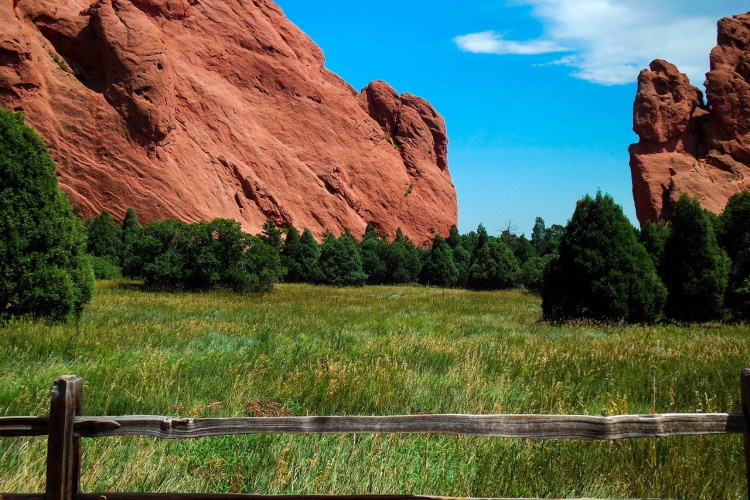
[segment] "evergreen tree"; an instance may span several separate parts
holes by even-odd
[[[124,276],[132,278],[141,278],[137,271],[140,267],[140,263],[136,261],[134,253],[134,248],[136,244],[143,236],[143,229],[139,221],[134,208],[131,207],[127,209],[124,219],[122,229],[122,272]]]
[[[536,255],[541,256],[544,252],[544,248],[546,229],[546,225],[544,220],[540,217],[536,217],[534,226],[532,230],[531,243],[535,249]]]
[[[683,194],[675,206],[671,224],[671,232],[666,241],[662,261],[661,274],[668,291],[666,314],[671,318],[683,321],[707,321],[723,318],[723,301],[728,279],[729,259],[717,243],[712,222],[698,202]]]
[[[416,282],[418,278],[421,266],[420,251],[408,237],[403,234],[402,230],[398,227],[395,240],[392,243],[381,246],[381,258],[385,267],[383,284],[399,284]]]
[[[436,235],[432,246],[426,256],[420,274],[419,280],[421,284],[436,286],[449,287],[454,286],[458,279],[458,271],[453,260],[453,252],[445,241],[440,235]]]
[[[362,241],[363,242],[369,239],[378,239],[381,237],[380,236],[375,229],[374,226],[371,222],[368,222],[366,228],[365,232],[363,236]]]
[[[297,274],[296,264],[301,250],[301,237],[299,232],[295,226],[291,225],[288,229],[280,254],[282,266],[287,270],[285,281],[290,282],[300,282],[299,276]]]
[[[94,286],[93,273],[85,255],[86,247],[85,231],[79,219],[74,215],[69,201],[58,185],[54,162],[45,143],[32,129],[25,125],[23,115],[0,109],[0,235],[0,321],[22,316],[45,317],[57,322],[80,316],[84,306],[92,297]]]
[[[471,262],[471,253],[462,244],[458,244],[453,250],[453,260],[458,272],[458,277],[455,286],[457,287],[464,288],[468,287],[469,273]]]
[[[488,242],[490,238],[487,231],[481,222],[478,227],[476,232],[477,236],[476,244],[472,252],[474,256],[487,242]]]
[[[299,282],[316,283],[321,281],[320,269],[318,263],[321,251],[320,246],[309,229],[305,229],[302,234],[300,241],[300,249],[294,265],[294,276]]]
[[[635,230],[611,196],[598,193],[595,198],[587,196],[578,202],[575,211],[566,228],[559,245],[559,257],[551,262],[546,270],[542,292],[544,318],[551,320],[566,320],[576,318],[637,322],[651,322],[657,318],[664,303],[666,292],[646,251],[636,238]]]
[[[641,231],[638,238],[639,240],[651,257],[654,264],[658,269],[660,265],[666,240],[669,234],[669,227],[662,221],[653,222],[648,221]]]
[[[156,259],[166,253],[170,248],[172,244],[181,234],[187,228],[186,224],[175,219],[166,219],[161,221],[156,221],[148,224],[142,228],[142,233],[140,238],[132,242],[131,250],[131,254],[126,262],[125,267],[127,270],[125,275],[132,278],[145,278],[145,266],[155,263]]]
[[[381,240],[375,235],[365,233],[365,235],[360,247],[363,272],[368,275],[367,283],[374,285],[383,284],[386,280],[386,267],[383,261],[382,256],[389,244],[386,240]]]
[[[145,257],[150,257],[143,267],[143,275],[147,286],[167,290],[195,290],[226,289],[238,292],[266,292],[284,275],[278,251],[259,238],[242,232],[238,221],[224,219],[215,219],[209,222],[201,222],[188,225],[172,220],[147,225],[140,249]]]
[[[455,250],[458,245],[460,244],[461,240],[460,235],[458,229],[456,225],[452,225],[449,230],[449,235],[446,241],[451,248]]]
[[[520,271],[518,262],[507,244],[500,240],[495,240],[487,243],[477,253],[468,275],[468,287],[477,290],[488,290],[505,289],[514,287]]]
[[[522,234],[518,236],[514,234],[509,234],[506,240],[513,254],[517,259],[519,264],[523,264],[531,258],[536,256],[536,252],[530,241]]]
[[[346,233],[337,239],[333,234],[326,235],[326,239],[320,250],[319,265],[322,283],[335,286],[364,286],[367,276],[362,269],[362,260],[356,240],[351,234]]]
[[[544,281],[544,276],[546,269],[552,261],[556,258],[556,254],[547,254],[542,257],[535,256],[527,260],[521,267],[518,282],[528,290],[537,291],[541,291]]]
[[[718,236],[719,243],[727,253],[731,261],[731,265],[725,299],[725,303],[732,313],[735,319],[746,320],[750,318],[750,192],[742,192],[731,196],[719,220],[720,230]]]
[[[267,219],[263,226],[261,235],[260,236],[261,240],[278,251],[281,249],[283,241],[282,240],[282,232],[276,225],[275,221],[271,219]]]
[[[122,239],[122,230],[111,214],[107,209],[103,209],[100,214],[93,218],[87,220],[85,225],[87,232],[87,249],[88,253],[97,257],[105,257],[110,259],[114,263],[119,265],[121,257],[123,244]]]

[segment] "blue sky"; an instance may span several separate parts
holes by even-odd
[[[750,10],[747,0],[423,0],[367,2],[276,0],[288,16],[324,50],[328,67],[358,89],[375,79],[387,81],[399,92],[409,92],[428,99],[447,122],[449,141],[449,166],[458,195],[460,231],[468,232],[482,222],[493,235],[510,225],[529,235],[536,216],[544,218],[548,226],[554,223],[565,224],[573,212],[577,198],[600,190],[612,195],[635,225],[627,147],[638,138],[632,131],[632,109],[638,72],[656,57],[672,61],[702,90],[710,52],[716,41],[716,20]]]

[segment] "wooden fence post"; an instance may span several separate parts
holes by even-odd
[[[744,434],[744,446],[746,469],[746,474],[748,489],[748,499],[750,500],[750,369],[747,368],[742,371],[741,377],[742,399],[742,412],[744,413],[746,422],[746,428]]]
[[[82,406],[83,379],[74,375],[67,375],[59,378],[53,383],[49,420],[49,428],[46,481],[46,495],[45,500],[73,500],[73,495],[79,491],[81,447],[80,438],[74,438],[74,417],[81,414]]]

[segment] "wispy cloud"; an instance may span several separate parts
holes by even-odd
[[[494,31],[486,31],[484,32],[467,34],[455,37],[453,40],[461,50],[474,53],[493,54],[504,54],[533,55],[550,53],[567,52],[573,50],[560,45],[556,42],[551,40],[533,40],[524,42],[505,40],[501,34]]]
[[[745,0],[722,0],[718,2],[687,0],[515,0],[513,4],[531,6],[531,15],[543,24],[543,36],[535,40],[523,41],[510,40],[493,31],[457,36],[454,41],[461,50],[478,53],[536,55],[560,52],[571,52],[551,63],[572,67],[572,76],[598,84],[611,85],[635,82],[638,72],[654,59],[663,58],[677,65],[682,72],[687,73],[693,84],[702,85],[708,67],[708,54],[716,42],[716,22],[720,17],[747,11]]]

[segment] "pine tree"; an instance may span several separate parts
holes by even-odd
[[[477,253],[468,275],[468,286],[473,289],[480,290],[491,290],[512,288],[516,285],[520,269],[518,261],[505,242],[498,240],[487,242]]]
[[[338,238],[331,234],[327,236],[321,250],[319,264],[321,279],[324,284],[336,286],[364,286],[368,276],[362,271],[362,260],[356,240],[351,234],[347,233]]]
[[[114,219],[112,215],[107,209],[103,209],[96,217],[87,220],[85,224],[87,232],[87,252],[97,257],[106,257],[111,259],[115,263],[119,264],[122,251],[122,229]]]
[[[742,192],[731,197],[719,219],[720,230],[718,236],[719,243],[727,253],[731,261],[731,265],[725,302],[735,319],[742,320],[750,319],[750,192]]]
[[[368,222],[366,226],[365,233],[363,234],[362,241],[363,242],[369,239],[378,239],[381,237],[380,236],[375,229],[374,226],[371,222]]]
[[[25,125],[23,115],[0,109],[0,235],[0,320],[4,321],[16,317],[25,316],[44,317],[58,322],[80,315],[84,306],[92,297],[94,284],[93,274],[85,253],[86,248],[85,231],[79,219],[74,215],[69,201],[58,185],[54,162],[45,143],[32,129]]]
[[[423,284],[435,286],[450,287],[456,284],[458,277],[458,271],[453,260],[453,252],[445,241],[440,235],[436,235],[432,246],[426,256],[420,274],[419,282]]]
[[[560,241],[558,258],[552,261],[546,270],[542,292],[544,318],[551,320],[565,320],[577,318],[587,318],[599,320],[638,322],[652,322],[657,318],[664,303],[666,292],[646,251],[636,238],[635,230],[611,196],[598,193],[594,199],[588,196],[579,201]]]
[[[532,230],[531,243],[534,247],[536,252],[536,255],[540,256],[546,253],[544,247],[545,241],[546,227],[544,219],[540,217],[536,217],[534,226]]]
[[[490,238],[487,231],[484,226],[480,223],[476,231],[477,237],[476,245],[473,250],[473,256],[488,242]]]
[[[144,260],[143,273],[145,284],[149,287],[166,290],[196,290],[225,289],[237,292],[266,292],[271,290],[274,283],[284,275],[278,251],[259,238],[242,232],[239,222],[227,219],[215,219],[209,222],[186,224],[173,220],[168,220],[150,224],[144,228],[144,235],[135,249]]]
[[[385,267],[383,284],[399,284],[416,282],[418,278],[421,266],[420,251],[408,237],[403,234],[402,230],[398,227],[394,242],[381,246],[381,259]]]
[[[461,238],[458,229],[456,225],[452,225],[449,230],[449,235],[447,239],[446,237],[446,242],[451,248],[455,250],[460,243]]]
[[[669,228],[664,221],[653,222],[649,221],[643,228],[639,235],[639,240],[651,257],[654,264],[658,269],[660,265],[664,250],[664,246],[670,232]]]
[[[277,226],[274,220],[270,219],[267,219],[263,226],[262,231],[260,238],[267,244],[278,251],[281,249],[283,241],[282,240],[282,232]]]
[[[387,252],[386,247],[390,246],[387,240],[381,240],[375,235],[365,233],[364,238],[360,246],[363,272],[368,275],[367,283],[374,285],[383,284],[386,280],[386,267],[381,254]]]
[[[131,207],[127,209],[124,219],[122,229],[122,274],[127,277],[136,279],[142,277],[140,273],[141,265],[134,253],[134,249],[137,243],[143,236],[143,229],[138,219],[135,209]]]
[[[723,318],[723,299],[727,284],[730,261],[726,254],[717,243],[712,222],[698,202],[686,195],[682,195],[675,206],[674,213],[671,219],[671,232],[666,241],[662,261],[661,274],[668,291],[666,314],[671,318],[682,321],[707,321]]]
[[[321,282],[321,275],[319,265],[319,260],[321,251],[320,246],[309,229],[305,229],[302,234],[300,241],[300,250],[295,262],[294,271],[296,279],[300,282],[313,283]]]
[[[296,264],[299,257],[301,246],[301,237],[299,232],[295,226],[291,225],[288,229],[280,254],[282,266],[287,270],[285,280],[292,283],[301,281],[298,275],[298,270]]]
[[[468,286],[469,273],[471,262],[471,253],[463,246],[465,245],[459,243],[453,250],[453,260],[458,272],[457,280],[455,286],[460,288],[464,288]]]

